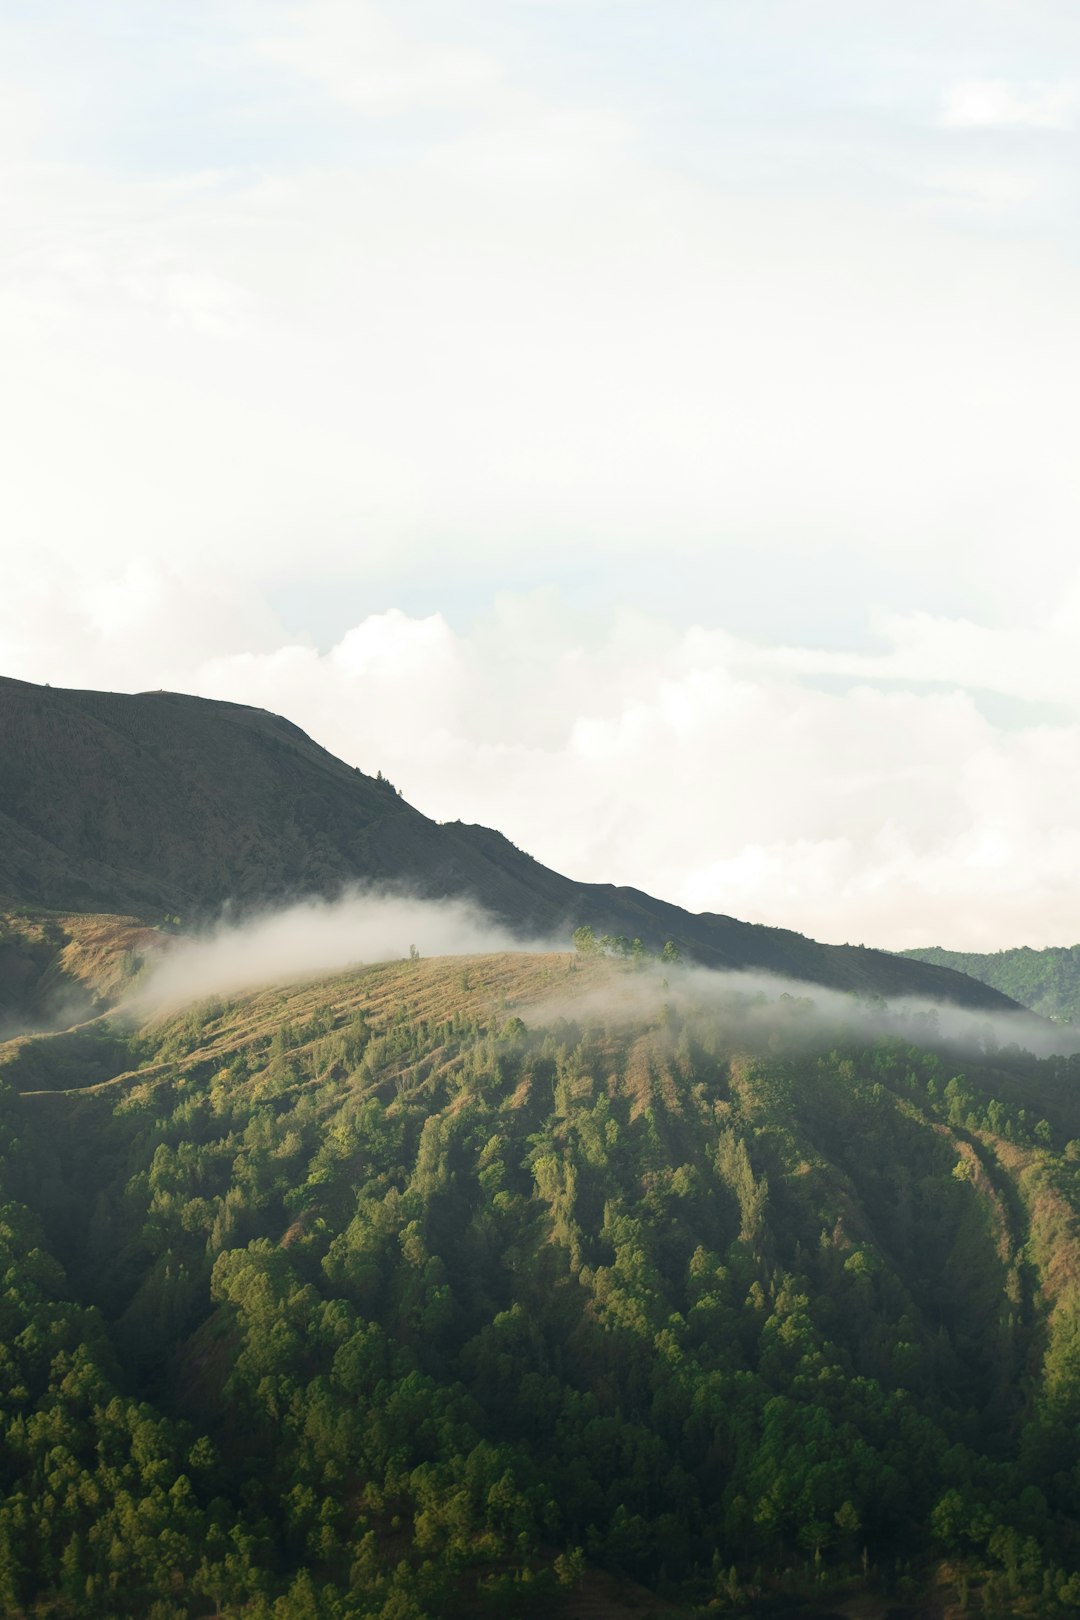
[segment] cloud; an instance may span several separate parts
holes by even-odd
[[[887,1003],[880,998],[865,999],[801,981],[755,972],[720,972],[684,965],[674,969],[649,964],[576,990],[572,987],[524,1010],[524,1022],[542,1027],[558,1018],[640,1026],[644,1020],[663,1018],[672,1009],[684,1018],[706,1010],[721,1025],[732,1050],[756,1050],[767,1042],[770,1052],[830,1048],[844,1041],[890,1037],[930,1046],[990,1056],[999,1048],[1017,1046],[1038,1056],[1065,1055],[1080,1049],[1080,1030],[1056,1025],[1027,1011],[989,1012],[907,996]]]
[[[1068,131],[1074,128],[1078,103],[1078,90],[1075,82],[1014,84],[1002,79],[961,82],[951,87],[945,96],[940,117],[941,125],[950,128],[1023,128]]]
[[[291,9],[286,30],[260,39],[255,46],[263,55],[316,81],[337,98],[369,117],[399,117],[408,113],[465,109],[471,112],[503,85],[499,61],[481,50],[451,43],[435,43],[423,34],[400,26],[387,8],[357,0],[318,0]]]
[[[1065,706],[1080,713],[1080,677],[1074,652],[1080,628],[1080,575],[1061,575],[1053,605],[1037,623],[990,626],[969,618],[927,613],[878,613],[873,623],[886,646],[874,654],[777,647],[760,651],[760,665],[810,675],[931,682],[997,693],[1036,705]]]
[[[139,1011],[183,1005],[194,1000],[260,986],[322,977],[355,965],[402,958],[415,949],[422,955],[457,955],[527,948],[477,908],[458,901],[436,902],[382,892],[356,892],[332,902],[315,899],[236,921],[225,920],[205,934],[168,941],[142,978],[131,1004]]]
[[[427,579],[482,594],[493,574],[538,579],[586,570],[614,595],[626,561],[662,559],[667,597],[693,615],[704,569],[711,583],[746,576],[746,596],[784,595],[786,558],[834,556],[829,597],[843,604],[868,557],[892,577],[923,571],[946,596],[977,589],[1011,605],[1070,553],[1080,500],[1068,435],[1080,352],[1080,297],[1052,227],[1012,238],[974,179],[880,198],[793,182],[755,190],[730,172],[671,158],[615,96],[555,94],[497,64],[448,121],[421,114],[422,84],[404,144],[341,136],[345,158],[145,174],[81,160],[18,162],[8,174],[7,230],[22,246],[0,266],[0,329],[12,336],[0,385],[0,424],[12,467],[0,493],[0,526],[22,550],[50,550],[64,566],[125,564],[135,554],[209,572],[230,556],[283,589],[313,570],[350,585],[360,605],[398,599],[388,581]],[[326,67],[402,60],[430,86],[443,48],[371,8],[311,8],[280,24],[274,39],[317,41]],[[971,195],[1003,225],[1000,241],[957,228]],[[314,67],[280,60],[290,85],[313,82]],[[1017,579],[1012,550],[1022,542],[1035,563]]]
[[[388,679],[354,673],[338,650],[206,665],[200,690],[285,709],[326,745],[369,770],[381,768],[430,815],[493,823],[540,859],[576,877],[634,884],[698,909],[716,910],[837,939],[900,947],[934,940],[969,948],[1071,941],[1080,909],[1080,833],[1071,809],[1080,799],[1080,694],[1048,721],[1039,709],[1009,726],[989,720],[974,697],[927,659],[920,670],[910,643],[851,660],[857,672],[828,690],[817,685],[822,655],[813,649],[764,649],[719,631],[689,631],[629,613],[577,640],[560,624],[557,602],[510,603],[471,635],[454,634],[437,616],[418,627],[399,614],[375,617],[346,638],[386,648]],[[994,684],[1029,691],[1025,639],[983,631],[983,665],[998,661]]]

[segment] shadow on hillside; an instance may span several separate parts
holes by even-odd
[[[102,1024],[90,1024],[78,1029],[51,1034],[24,1035],[0,1046],[0,1077],[15,1090],[24,1093],[80,1090],[110,1079],[132,1065],[127,1040]]]

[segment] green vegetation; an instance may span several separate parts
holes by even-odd
[[[186,1010],[133,1031],[100,1026],[0,1047],[3,1210],[0,1219],[0,1611],[10,1617],[243,1617],[247,1620],[422,1620],[422,1616],[573,1616],[599,1580],[614,1617],[620,1580],[648,1588],[655,1614],[812,1614],[864,1593],[869,1615],[916,1598],[928,1585],[986,1615],[1066,1616],[1080,1607],[1080,1478],[1074,1445],[1080,1411],[1080,1061],[993,1051],[972,1062],[916,1045],[901,1031],[872,1043],[820,1023],[809,1000],[712,991],[697,974],[583,954],[408,961]]]
[[[624,935],[597,935],[590,925],[582,925],[573,931],[572,939],[576,952],[582,957],[607,956],[633,961],[639,965],[654,958],[639,938],[631,939]],[[667,939],[659,952],[659,959],[666,963],[676,963],[682,960],[680,951],[673,940]]]
[[[903,952],[903,956],[932,965],[957,970],[998,990],[1043,1016],[1062,1023],[1080,1022],[1080,944],[1069,947],[1054,947],[1038,950],[1025,947],[985,954],[957,952],[935,947]]]

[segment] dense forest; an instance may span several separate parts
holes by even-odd
[[[747,990],[671,965],[562,954],[397,962],[125,1024],[118,1016],[0,1046],[3,1286],[0,1343],[0,1611],[10,1617],[242,1617],[246,1620],[408,1620],[445,1616],[826,1614],[856,1594],[900,1612],[1062,1616],[1080,1609],[1080,1227],[1080,1059],[1035,1059],[1013,1048],[961,1053],[936,1043],[932,1020],[882,1018],[875,1039],[824,1015],[806,998]]]
[[[1000,991],[1043,1016],[1064,1023],[1080,1022],[1080,945],[1039,949],[1024,947],[990,953],[967,953],[932,947],[903,952],[906,957],[964,973]]]

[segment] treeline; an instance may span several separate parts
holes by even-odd
[[[935,1558],[948,1558],[958,1602],[974,1590],[985,1615],[1076,1613],[1080,1482],[1071,1445],[1080,1408],[1074,1268],[1078,1164],[1065,1059],[964,1066],[903,1041],[807,1043],[805,1001],[778,1002],[756,1049],[731,1041],[744,1009],[670,996],[647,1018],[543,1016],[527,1025],[504,993],[478,1012],[464,969],[418,962],[273,1004],[210,1005],[139,1035],[127,1055],[143,1067],[110,1091],[3,1099],[5,1209],[0,1348],[0,1610],[17,1616],[247,1617],[254,1620],[420,1620],[429,1615],[553,1615],[589,1566],[632,1577],[686,1610],[747,1616],[783,1593],[791,1604],[863,1586],[913,1599]],[[424,1015],[388,982],[452,1005]],[[1036,1116],[1009,1089],[1039,1096]]]
[[[582,925],[572,932],[572,942],[578,955],[585,957],[604,956],[641,963],[656,959],[671,964],[681,961],[682,954],[675,942],[669,939],[664,944],[659,953],[650,953],[639,937],[632,939],[625,935],[599,934],[589,925]]]

